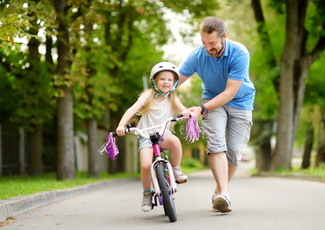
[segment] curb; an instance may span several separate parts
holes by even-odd
[[[126,179],[120,179],[105,181],[98,182],[84,185],[83,186],[75,187],[69,189],[57,190],[46,192],[42,192],[34,194],[23,196],[15,197],[9,200],[4,200],[0,201],[0,221],[6,221],[8,216],[17,216],[25,213],[36,208],[55,202],[72,197],[73,196],[85,193],[92,191],[101,189],[116,185],[127,183],[139,179],[135,178],[128,178]]]
[[[284,175],[280,175],[265,173],[261,172],[263,173],[253,174],[250,176],[257,177],[272,177],[281,178],[290,179],[303,180],[308,181],[325,182],[325,177],[323,176],[316,176],[300,174]]]

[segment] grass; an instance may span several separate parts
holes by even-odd
[[[47,173],[42,176],[16,176],[4,177],[0,178],[0,200],[5,200],[9,199],[13,197],[21,196],[41,192],[65,189],[105,180],[110,180],[124,178],[129,178],[140,177],[139,173],[132,174],[124,173],[119,173],[112,175],[105,173],[101,173],[99,178],[90,178],[86,172],[76,172],[76,179],[74,180],[56,181],[56,175],[53,171],[52,173]]]
[[[287,170],[282,167],[281,167],[276,171],[272,172],[268,172],[269,174],[278,175],[290,176],[291,175],[305,175],[316,176],[320,176],[322,181],[324,181],[325,179],[325,163],[323,163],[319,166],[321,167],[316,168],[313,166],[311,166],[307,169],[301,169],[299,166],[293,167],[291,171],[289,170]],[[249,171],[252,174],[258,174],[258,171],[255,169],[253,169]]]
[[[132,174],[128,173],[118,173],[114,175],[103,173],[100,174],[100,178],[90,178],[86,172],[76,172],[76,179],[74,180],[56,181],[56,175],[53,171],[52,173],[47,173],[42,176],[12,176],[4,177],[0,178],[0,200],[7,200],[14,197],[27,195],[36,193],[41,192],[57,190],[66,189],[87,184],[101,181],[105,180],[109,180],[127,178],[140,178],[140,173],[136,173]],[[190,160],[183,159],[182,166],[182,170],[184,174],[200,170],[205,168],[204,166],[195,160],[190,159]]]

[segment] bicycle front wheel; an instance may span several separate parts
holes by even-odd
[[[157,167],[157,171],[158,181],[163,199],[163,203],[165,214],[170,218],[168,219],[172,222],[175,222],[177,219],[175,207],[173,198],[173,194],[171,188],[170,188],[168,179],[166,174],[164,170],[164,166],[162,164],[158,164]]]

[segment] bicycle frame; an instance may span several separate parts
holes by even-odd
[[[157,178],[156,169],[157,164],[161,163],[165,164],[166,167],[167,165],[167,169],[169,176],[169,184],[171,188],[172,193],[175,193],[177,190],[175,179],[173,172],[172,167],[169,161],[168,162],[168,158],[166,155],[166,159],[162,159],[160,147],[158,143],[159,139],[160,138],[158,133],[155,134],[150,136],[150,138],[153,144],[153,151],[155,159],[153,162],[151,166],[151,175],[153,187],[153,191],[156,196],[161,196],[161,192]],[[161,201],[159,205],[162,205]]]
[[[160,139],[164,133],[169,122],[174,122],[180,120],[188,118],[181,115],[177,116],[175,116],[172,118],[167,119],[163,124],[158,126],[152,127],[146,129],[140,130],[138,128],[127,126],[126,133],[133,132],[131,131],[135,131],[139,134],[135,134],[141,136],[146,139],[150,139],[152,143],[155,160],[153,162],[151,166],[151,176],[154,196],[159,198],[159,201],[160,205],[163,205],[162,199],[160,199],[162,195],[161,192],[157,178],[156,168],[158,164],[163,163],[166,167],[169,177],[169,185],[171,189],[172,193],[173,193],[177,192],[177,188],[174,175],[172,168],[172,166],[168,159],[167,155],[166,154],[166,159],[162,158],[161,154],[161,150],[159,144]],[[149,136],[144,133],[144,131],[148,131],[151,130],[156,129],[161,127],[160,131],[150,135]]]

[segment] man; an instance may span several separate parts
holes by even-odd
[[[181,67],[180,71],[180,85],[196,72],[202,80],[203,95],[202,96],[202,105],[190,108],[195,114],[198,119],[202,113],[202,128],[206,136],[208,144],[207,151],[211,168],[217,184],[216,188],[212,197],[213,211],[228,212],[232,210],[229,196],[228,183],[234,175],[241,160],[243,147],[249,140],[252,121],[252,115],[255,93],[255,89],[253,84],[249,78],[249,52],[242,44],[227,39],[227,33],[225,25],[221,19],[213,17],[209,17],[204,20],[200,30],[202,45],[193,50]]]

